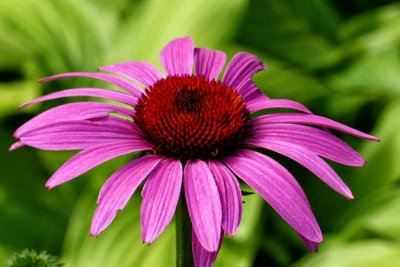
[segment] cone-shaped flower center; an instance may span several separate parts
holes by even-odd
[[[153,146],[156,153],[165,155],[183,160],[201,158],[205,159],[228,153],[239,146],[242,140],[247,137],[250,125],[249,113],[244,101],[236,91],[228,86],[218,81],[209,81],[202,77],[192,76],[171,76],[159,81],[142,95],[136,106],[135,122],[142,129],[144,136]]]

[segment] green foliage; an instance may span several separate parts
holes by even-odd
[[[261,57],[270,69],[256,75],[255,81],[264,93],[273,98],[287,98],[299,101],[311,107],[314,112],[337,120],[380,137],[380,144],[355,141],[352,137],[340,135],[367,158],[368,164],[363,168],[334,167],[353,190],[357,200],[351,202],[343,199],[308,172],[289,160],[283,161],[303,186],[326,237],[318,254],[309,254],[293,231],[257,194],[244,196],[243,220],[235,238],[225,237],[221,252],[215,265],[219,266],[353,266],[357,267],[380,266],[395,266],[400,260],[400,218],[399,163],[400,147],[400,50],[400,6],[396,1],[290,0],[197,0],[193,1],[131,0],[45,0],[39,1],[17,0],[12,1],[0,1],[0,139],[0,259],[9,258],[12,253],[30,247],[60,255],[67,266],[81,267],[126,266],[171,266],[175,261],[174,221],[151,247],[141,244],[139,215],[141,198],[138,192],[107,230],[97,238],[89,237],[90,220],[96,205],[96,197],[104,180],[131,157],[123,157],[106,164],[61,187],[49,192],[43,186],[46,178],[73,153],[67,152],[45,152],[26,148],[10,153],[6,151],[12,142],[12,133],[16,127],[50,104],[37,105],[23,110],[16,109],[22,102],[50,91],[75,87],[94,86],[94,82],[88,79],[68,79],[41,86],[35,81],[42,76],[71,71],[94,71],[100,66],[120,61],[145,60],[159,66],[158,59],[160,49],[172,38],[187,35],[193,36],[197,45],[227,51],[229,56],[241,50],[254,52]],[[244,192],[253,192],[248,188],[243,187]],[[24,255],[33,254],[26,250]]]

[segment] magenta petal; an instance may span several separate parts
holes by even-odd
[[[91,235],[98,235],[112,222],[116,215],[118,210],[122,210],[125,206],[137,188],[147,176],[157,165],[162,158],[159,156],[152,155],[148,156],[144,156],[128,163],[113,174],[106,182],[103,186],[100,192],[99,197],[97,202],[98,206],[95,212],[92,220],[91,231],[90,230]]]
[[[305,195],[300,186],[291,174],[283,167],[278,163],[270,158],[257,152],[241,150],[240,157],[224,157],[223,159],[230,169],[263,197],[289,225],[291,225],[295,230],[308,239],[315,242],[322,242],[322,234]]]
[[[245,52],[240,52],[235,54],[229,63],[226,69],[222,82],[236,89],[241,95],[245,95],[248,88],[248,84],[256,72],[263,70],[267,67],[260,61],[258,57],[249,53]]]
[[[259,91],[256,91],[252,93],[252,94],[245,97],[244,98],[247,107],[251,114],[258,111],[264,109],[265,103],[271,100],[266,96],[266,95]]]
[[[146,191],[143,195],[143,200],[141,208],[141,214],[142,236],[143,241],[149,244],[153,242],[165,229],[169,224],[174,214],[178,202],[181,189],[183,172],[182,169],[182,165],[179,160],[166,159],[161,161],[157,167],[152,172],[149,176],[146,182]]]
[[[379,141],[379,138],[369,135],[345,125],[324,117],[310,114],[287,113],[285,114],[272,114],[261,116],[255,119],[254,118],[254,123],[264,124],[273,123],[294,123],[312,125],[338,130],[358,137],[372,141]]]
[[[38,115],[27,122],[18,128],[15,133],[14,136],[18,138],[27,132],[32,130],[43,126],[52,123],[63,121],[74,120],[83,120],[95,118],[108,116],[108,113],[115,112],[128,117],[132,117],[134,113],[129,109],[115,105],[103,103],[89,102],[77,102],[63,105],[50,109]]]
[[[218,188],[221,201],[222,211],[222,226],[224,230],[225,234],[234,236],[236,232],[241,220],[242,212],[242,197],[241,192],[238,181],[227,167],[218,161],[214,160],[209,161],[209,167],[215,179]]]
[[[221,231],[220,243],[217,251],[215,252],[210,252],[205,249],[201,244],[198,239],[194,231],[192,231],[192,250],[194,262],[196,267],[211,267],[215,261],[217,257],[219,251],[222,244],[223,238],[223,231]]]
[[[116,73],[138,82],[142,84],[147,88],[149,88],[162,78],[161,74],[154,66],[147,62],[122,62],[124,63],[119,63],[106,66],[100,68],[101,71],[104,71]]]
[[[194,59],[196,75],[199,76],[203,76],[209,79],[209,80],[213,80],[217,79],[225,63],[226,58],[226,54],[224,52],[211,50],[206,48],[195,48],[194,53]]]
[[[248,100],[251,95],[257,92],[261,93],[261,92],[255,83],[250,79],[251,80],[248,80],[243,84],[241,88],[242,90],[239,92],[242,97],[246,100]]]
[[[365,161],[360,154],[339,138],[335,136],[328,131],[312,127],[302,125],[277,123],[265,124],[256,123],[254,131],[254,139],[266,139],[270,141],[283,141],[295,144],[304,147],[321,156],[340,163],[343,164],[353,166],[364,166]]]
[[[22,104],[19,108],[22,108],[26,106],[44,101],[67,97],[80,96],[98,97],[113,100],[133,106],[137,104],[137,99],[134,97],[125,93],[117,92],[117,91],[95,88],[79,88],[75,89],[70,89],[57,92],[46,95],[26,102]]]
[[[319,156],[307,149],[301,146],[282,141],[270,140],[263,138],[264,139],[250,140],[247,144],[268,149],[276,152],[288,157],[302,165],[308,169],[333,189],[344,196],[349,199],[354,199],[350,189],[347,186],[331,167],[323,160]]]
[[[104,131],[104,134],[112,136],[113,134],[130,135],[137,135],[140,131],[136,124],[130,121],[128,121],[115,117],[102,117],[102,120],[73,120],[61,121],[48,124],[31,130],[25,133],[22,137],[29,137],[38,135],[62,133],[67,134],[80,133],[84,134],[99,131],[99,134]]]
[[[192,222],[193,229],[200,242],[205,249],[210,252],[216,252],[219,246],[221,230],[222,216],[221,203],[217,186],[210,170],[205,162],[200,160],[189,160],[184,169],[184,185],[185,195],[187,202],[189,214]]]
[[[115,127],[122,130],[122,129],[126,129],[129,131],[133,131],[137,133],[141,132],[137,125],[131,121],[122,118],[111,116],[105,116],[103,117],[98,117],[89,119],[88,121],[107,127]]]
[[[40,127],[26,133],[20,137],[20,141],[25,144],[39,149],[50,150],[69,150],[84,149],[98,144],[105,143],[125,141],[141,141],[145,142],[140,136],[137,130],[135,130],[136,127],[132,122],[130,130],[129,128],[113,125],[103,124],[82,120],[84,121],[64,121],[55,123]]]
[[[12,151],[22,147],[26,145],[25,144],[21,142],[18,141],[14,143],[9,147],[9,151]]]
[[[251,112],[259,111],[259,110],[276,108],[283,109],[292,109],[307,113],[312,113],[308,108],[301,104],[297,102],[291,100],[281,99],[264,99],[260,97],[257,98],[253,99],[252,99],[246,103],[248,107]]]
[[[122,78],[113,75],[101,73],[79,72],[73,72],[69,73],[65,73],[54,75],[49,77],[43,78],[38,81],[42,82],[46,82],[65,78],[76,77],[87,77],[96,79],[108,82],[121,88],[132,94],[134,96],[139,98],[144,91],[140,88],[132,83]]]
[[[161,65],[165,68],[166,76],[174,76],[191,75],[192,73],[194,46],[193,40],[189,37],[175,39],[170,42],[162,49],[160,57],[161,59]]]
[[[107,143],[94,146],[82,151],[74,156],[61,166],[46,183],[46,187],[50,189],[55,187],[72,179],[109,160],[117,157],[123,155],[135,152],[153,149],[150,145],[141,141],[123,141],[125,142]]]
[[[318,246],[320,242],[314,242],[306,238],[305,237],[298,233],[298,234],[300,238],[304,244],[308,249],[309,251],[314,252],[318,252]]]

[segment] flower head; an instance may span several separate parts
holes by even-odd
[[[28,145],[39,149],[56,150],[82,150],[56,171],[46,184],[49,189],[75,178],[103,162],[122,155],[142,151],[142,156],[128,163],[113,174],[104,184],[99,194],[98,205],[92,221],[91,234],[98,235],[112,222],[118,210],[122,209],[139,186],[143,183],[141,214],[142,238],[147,243],[152,243],[168,225],[173,217],[182,188],[185,196],[193,228],[192,238],[194,259],[197,266],[212,266],[221,244],[223,234],[234,235],[240,223],[242,211],[242,198],[238,177],[258,192],[299,235],[307,247],[315,251],[323,239],[320,229],[302,189],[293,176],[275,160],[259,151],[268,150],[281,154],[303,165],[333,189],[349,199],[353,198],[351,191],[322,157],[350,166],[362,166],[365,161],[358,153],[327,129],[334,129],[362,138],[374,141],[378,139],[327,118],[316,115],[299,103],[283,99],[270,99],[260,92],[252,80],[255,73],[265,69],[265,65],[254,55],[244,52],[237,53],[228,64],[221,82],[218,78],[225,64],[226,56],[223,52],[202,48],[195,48],[191,37],[172,40],[161,52],[161,63],[165,70],[165,77],[148,62],[126,62],[103,67],[97,73],[79,72],[61,74],[42,79],[42,82],[77,76],[90,77],[108,82],[123,89],[126,93],[100,88],[88,88],[70,89],[50,94],[28,102],[22,106],[62,97],[81,96],[100,97],[120,102],[130,107],[96,102],[81,102],[62,105],[51,109],[35,117],[16,130],[15,137],[19,139],[10,149]],[[255,116],[255,111],[273,109],[290,109],[294,111]]]

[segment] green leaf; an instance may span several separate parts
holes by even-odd
[[[400,105],[398,101],[394,101],[389,105],[388,105],[382,113],[374,130],[373,134],[382,140],[378,143],[365,143],[360,153],[366,158],[367,162],[365,167],[361,169],[352,169],[346,175],[350,177],[355,177],[350,180],[349,184],[352,189],[355,196],[360,198],[367,195],[372,192],[380,189],[398,180],[400,176],[399,154],[400,148]]]
[[[339,224],[345,225],[345,229],[341,236],[347,240],[358,239],[361,237],[370,235],[372,233],[376,239],[376,237],[387,238],[391,240],[396,240],[400,245],[400,216],[398,216],[400,209],[400,190],[391,188],[386,188],[375,192],[362,199],[349,209],[344,217]]]
[[[332,66],[338,63],[341,57],[341,52],[334,48],[334,43],[328,38],[334,38],[335,32],[335,28],[338,22],[337,11],[330,5],[328,1],[307,1],[306,5],[302,2],[286,0],[270,0],[268,1],[251,1],[243,23],[240,28],[239,42],[256,48],[275,58],[283,61],[287,61],[295,65],[299,65],[307,69],[320,69]]]
[[[0,1],[0,15],[2,19],[0,26],[0,39],[2,44],[0,48],[0,56],[11,52],[24,60],[33,60],[41,75],[45,75],[68,71],[83,70],[99,66],[103,54],[109,47],[116,29],[115,15],[86,1],[66,0],[58,0],[52,1],[44,0],[39,3],[32,1],[17,0],[12,2]]]
[[[119,32],[114,41],[112,49],[109,50],[107,62],[111,63],[117,61],[138,60],[144,60],[149,61],[159,66],[159,53],[162,47],[172,39],[188,35],[193,37],[197,47],[207,46],[208,47],[215,47],[230,38],[233,34],[240,15],[245,4],[245,0],[227,0],[217,1],[205,0],[186,1],[174,0],[169,1],[155,0],[144,1],[144,2],[133,11],[136,15],[131,17],[119,30]]]
[[[360,241],[349,244],[338,242],[336,245],[328,247],[317,254],[311,254],[292,266],[295,267],[300,267],[304,266],[311,267],[346,267],[350,266],[355,267],[373,267],[377,266],[382,267],[390,267],[397,266],[400,259],[400,245],[397,243],[387,242],[379,240],[370,240],[366,241]]]
[[[263,60],[268,67],[267,71],[258,73],[254,78],[255,83],[259,86],[260,90],[268,96],[272,98],[284,98],[306,103],[312,103],[322,97],[332,94],[329,88],[321,81],[312,75],[301,70],[301,68],[297,68],[279,61],[266,57]]]
[[[6,250],[21,250],[27,247],[39,250],[47,250],[57,254],[60,251],[66,225],[66,221],[68,214],[72,208],[71,201],[74,195],[70,193],[62,200],[56,196],[55,192],[50,192],[44,188],[45,179],[50,176],[45,170],[41,161],[33,149],[26,148],[22,148],[16,151],[8,152],[8,148],[14,141],[12,137],[12,132],[4,122],[0,120],[0,151],[1,155],[0,166],[1,173],[0,186],[0,242]]]
[[[333,74],[328,81],[329,85],[338,90],[360,94],[372,94],[375,96],[400,97],[400,59],[398,49],[398,41],[400,37],[400,5],[394,4],[375,10],[352,19],[342,25],[342,33],[343,39],[347,41],[346,47],[352,51],[353,57],[347,67]]]
[[[8,115],[8,114],[16,112],[19,105],[28,100],[37,97],[39,94],[39,86],[35,81],[31,81],[25,80],[27,81],[22,81],[6,83],[0,83],[0,97],[1,101],[0,110],[0,118]]]

